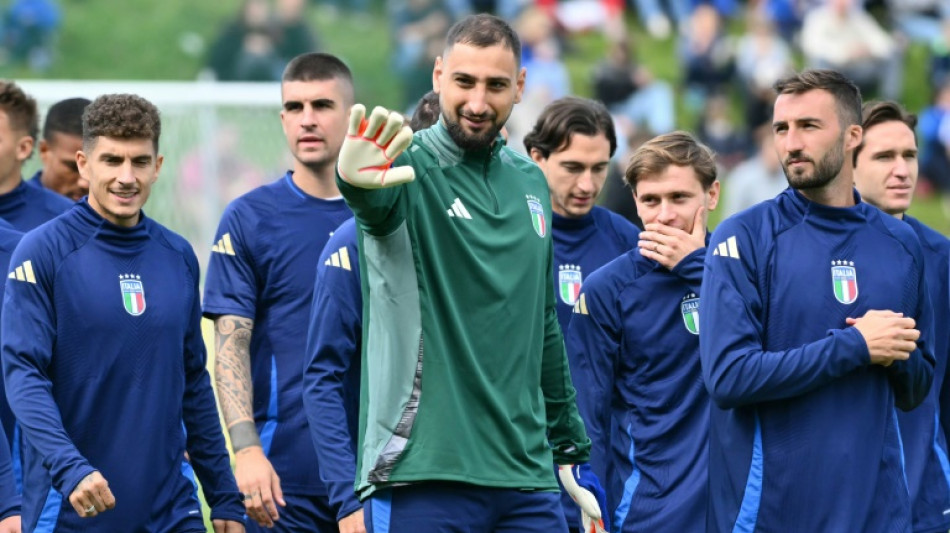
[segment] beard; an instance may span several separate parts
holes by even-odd
[[[781,163],[788,182],[791,187],[798,190],[822,188],[830,183],[840,172],[845,161],[844,148],[844,135],[842,134],[832,148],[817,163],[800,152],[790,153],[786,160]],[[800,167],[794,171],[789,169],[789,159],[805,160],[811,162],[814,170],[810,175],[805,169]]]
[[[452,120],[444,112],[442,116],[448,133],[450,137],[458,146],[464,150],[474,150],[483,149],[489,147],[498,135],[503,125],[496,122],[497,116],[493,115],[486,117],[493,123],[481,133],[471,133],[467,132],[463,129],[459,120]]]

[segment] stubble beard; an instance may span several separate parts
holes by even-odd
[[[819,189],[826,186],[838,176],[844,164],[844,136],[842,135],[831,149],[817,163],[813,163],[814,169],[813,174],[806,174],[802,168],[797,171],[791,171],[786,162],[782,161],[782,167],[790,186],[797,190]]]

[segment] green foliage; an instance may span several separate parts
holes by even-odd
[[[61,2],[63,24],[57,40],[54,64],[42,77],[53,79],[70,79],[183,80],[194,79],[202,66],[205,57],[186,54],[180,45],[182,38],[192,34],[210,43],[221,25],[237,12],[240,2],[236,0],[221,0],[217,2],[190,2],[182,0],[169,0],[161,2],[134,0],[118,3],[105,0],[86,0],[79,2]],[[36,76],[23,68],[7,66],[0,71],[5,76],[19,78]]]
[[[139,0],[117,3],[106,0],[83,0],[83,2],[62,2],[63,25],[57,39],[55,60],[50,69],[39,75],[22,66],[0,63],[0,76],[8,78],[160,80],[195,80],[204,66],[208,50],[223,27],[236,16],[242,4],[241,0],[220,0],[216,2],[193,2],[185,0],[166,0],[162,2]],[[338,55],[347,61],[359,79],[358,97],[375,104],[393,106],[401,102],[401,89],[389,72],[390,39],[388,26],[379,9],[356,16],[346,16],[318,6],[308,12],[309,20],[327,51]]]

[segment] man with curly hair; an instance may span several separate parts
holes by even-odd
[[[188,243],[141,212],[163,163],[158,148],[161,125],[156,106],[135,95],[105,95],[92,102],[83,115],[83,149],[76,154],[79,171],[89,185],[89,196],[60,217],[25,236],[11,258],[0,335],[7,394],[24,436],[23,530],[205,532],[193,473],[200,478],[216,532],[243,532],[243,505],[231,472],[206,365],[206,353],[201,334],[197,259]]]

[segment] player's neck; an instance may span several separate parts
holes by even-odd
[[[855,205],[854,194],[853,190],[854,186],[852,171],[850,167],[846,165],[841,171],[833,180],[823,187],[818,188],[800,189],[799,192],[809,200],[819,204],[831,207],[851,207]]]
[[[292,178],[295,185],[305,193],[313,197],[323,199],[339,197],[341,194],[336,184],[335,177],[335,165],[327,165],[316,168],[312,168],[295,162]]]
[[[21,169],[16,167],[15,171],[0,177],[0,195],[9,193],[15,189],[22,182],[21,173],[20,175]]]

